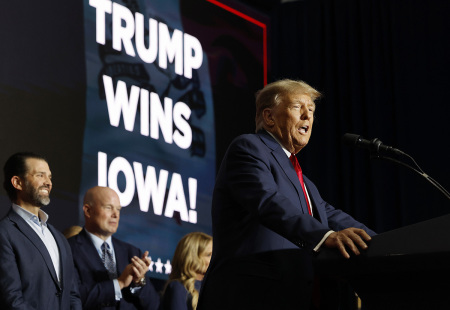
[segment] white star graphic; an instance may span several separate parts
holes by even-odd
[[[154,263],[156,268],[155,272],[158,273],[163,273],[162,267],[165,265],[162,263],[160,258],[159,257],[155,263]]]
[[[149,266],[149,269],[152,273],[153,271],[153,267],[154,263],[150,256],[149,255],[149,260],[150,258],[151,262]]]
[[[166,264],[164,264],[165,270],[165,274],[170,274],[172,270],[172,267],[170,261],[171,260],[167,260]]]

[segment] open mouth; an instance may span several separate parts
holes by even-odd
[[[303,134],[306,134],[309,130],[309,126],[307,125],[300,127],[299,132]]]
[[[40,194],[49,195],[49,189],[45,188],[43,188],[39,190],[39,192]]]

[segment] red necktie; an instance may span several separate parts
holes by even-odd
[[[290,159],[294,167],[300,182],[305,198],[308,207],[308,211],[311,216],[312,214],[311,209],[308,197],[306,193],[306,192],[303,179],[302,171],[298,161],[295,155],[293,154],[292,153],[289,159]]]

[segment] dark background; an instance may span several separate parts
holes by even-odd
[[[385,144],[398,148],[412,156],[427,173],[449,190],[449,125],[450,43],[450,2],[445,0],[310,0],[285,2],[248,0],[238,2],[269,21],[269,82],[282,78],[302,79],[322,92],[324,96],[318,105],[312,139],[299,156],[303,170],[316,184],[325,200],[346,211],[379,233],[449,213],[450,203],[440,192],[414,172],[390,162],[369,159],[368,151],[348,148],[341,143],[341,136],[347,132],[360,134],[366,139],[379,138]],[[54,176],[52,203],[48,210],[51,223],[61,230],[78,222],[78,192],[81,175],[81,160],[85,110],[85,70],[82,1],[46,1],[34,2],[2,1],[0,5],[0,107],[0,161],[2,165],[12,153],[30,149],[47,157]],[[245,94],[234,93],[233,89],[220,95],[225,103],[216,108],[217,159],[219,163],[228,145],[237,134],[254,132],[254,104],[252,94],[260,87],[251,84]],[[7,212],[9,203],[3,188],[0,193],[1,215]],[[227,83],[239,81],[239,72],[230,70]],[[235,57],[243,57],[237,47]],[[261,72],[246,72],[245,74],[261,74]],[[224,1],[232,6],[237,2]],[[35,103],[31,109],[28,102]]]
[[[0,39],[2,43],[0,51],[0,160],[2,169],[7,158],[15,152],[30,151],[40,154],[47,158],[53,177],[54,184],[51,195],[51,204],[44,209],[50,216],[49,221],[61,231],[72,225],[78,224],[78,195],[81,176],[81,166],[85,110],[85,72],[82,1],[69,1],[61,2],[53,1],[0,1]],[[7,214],[10,204],[2,185],[0,193],[0,216]],[[1,182],[3,186],[3,169]]]

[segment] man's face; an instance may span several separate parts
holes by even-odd
[[[302,148],[306,146],[310,139],[314,117],[315,104],[308,95],[291,93],[292,94],[286,94],[281,96],[281,101],[276,107],[269,109],[271,110],[270,115],[269,131],[274,134],[288,151],[295,154],[299,152]]]
[[[27,169],[24,179],[22,191],[18,193],[23,201],[30,204],[34,206],[41,207],[49,204],[50,202],[49,194],[50,194],[52,188],[52,184],[51,180],[52,176],[48,165],[46,161],[39,159],[32,158],[28,158],[25,162]]]
[[[119,197],[114,190],[108,188],[104,188],[97,191],[94,197],[93,202],[89,205],[85,205],[84,209],[86,217],[86,224],[90,232],[99,237],[105,240],[116,232],[118,228],[121,208]]]

